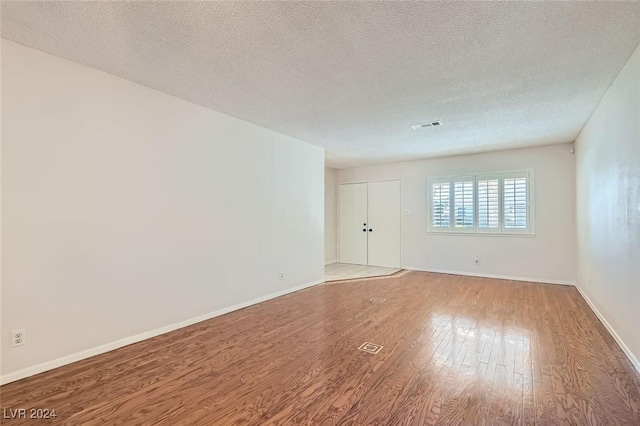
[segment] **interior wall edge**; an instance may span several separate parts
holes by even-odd
[[[152,330],[121,339],[102,345],[22,369],[4,374],[0,378],[0,386],[13,382],[64,366],[85,359],[105,353],[167,333],[235,311],[263,302],[292,293],[323,283],[324,279],[311,282],[282,291],[276,292],[234,305],[168,325]]]
[[[576,288],[582,297],[587,303],[596,316],[623,351],[638,373],[640,373],[640,359],[633,353],[629,347],[606,319],[604,315],[600,312],[594,303],[590,299],[586,293],[581,288],[579,284],[576,284]]]
[[[458,271],[435,269],[428,269],[409,266],[403,266],[402,269],[425,272],[439,273],[444,274],[468,276],[473,277],[499,279],[508,280],[529,282],[547,284],[552,284],[573,286],[577,286],[575,281],[540,278],[510,276],[495,274],[473,273]]]
[[[208,312],[224,313],[230,307],[323,279],[323,183],[324,151],[317,146],[188,102],[138,84],[1,38],[2,60],[2,289],[0,331],[0,383],[26,376],[182,326]],[[27,341],[20,347],[10,346],[11,331],[26,329]]]

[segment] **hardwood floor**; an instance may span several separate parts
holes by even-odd
[[[4,386],[0,389],[5,418],[11,408],[55,408],[57,416],[54,420],[3,419],[3,424],[60,424],[79,425],[112,424],[225,425],[304,424],[386,425],[423,424],[512,424],[640,425],[640,377],[574,287],[415,272],[395,276],[313,287]],[[357,349],[364,341],[384,346],[376,355]]]

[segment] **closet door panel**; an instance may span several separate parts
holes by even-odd
[[[339,249],[338,258],[341,263],[349,263],[366,265],[368,261],[367,252],[367,236],[368,232],[367,211],[367,183],[359,183],[355,184],[343,184],[339,185]]]
[[[401,248],[400,244],[401,224],[400,181],[385,181],[381,182],[368,182],[368,225],[367,229],[368,239],[368,265],[379,266],[399,268]]]

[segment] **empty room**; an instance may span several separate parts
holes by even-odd
[[[0,423],[8,425],[640,425],[640,1],[621,2],[81,1],[1,1],[1,156]]]

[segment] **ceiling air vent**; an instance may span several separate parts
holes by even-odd
[[[419,123],[421,124],[412,125],[411,128],[415,130],[422,129],[420,128],[425,128],[437,126],[441,126],[443,122],[439,121],[432,121],[434,122]]]

